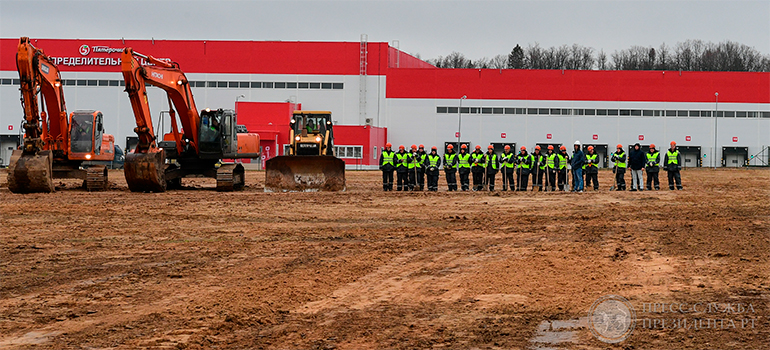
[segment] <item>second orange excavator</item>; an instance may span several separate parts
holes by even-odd
[[[134,52],[132,48],[125,48],[121,57],[121,64],[126,90],[130,99],[137,125],[135,129],[139,140],[136,149],[126,155],[124,167],[126,180],[130,190],[134,192],[162,192],[167,189],[181,187],[181,179],[190,176],[199,176],[215,178],[217,191],[241,190],[244,186],[244,167],[240,164],[221,164],[222,159],[259,158],[259,135],[237,132],[237,114],[231,109],[206,109],[198,112],[188,80],[177,62],[170,62]],[[147,84],[161,88],[167,94],[172,131],[161,140],[157,141],[153,126],[146,88]]]

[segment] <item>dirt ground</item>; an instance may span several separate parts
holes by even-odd
[[[263,172],[247,171],[247,189],[233,193],[215,193],[213,179],[185,179],[186,189],[159,194],[129,193],[121,171],[111,171],[112,191],[96,193],[82,191],[77,181],[57,181],[61,188],[54,194],[15,195],[8,191],[5,172],[0,169],[0,349],[362,349],[366,348],[519,349],[637,349],[770,348],[770,170],[700,169],[683,171],[684,191],[610,192],[611,172],[601,172],[602,191],[582,193],[448,193],[442,176],[440,193],[382,193],[380,172],[347,172],[348,191],[340,193],[262,193]],[[615,345],[595,339],[586,321],[589,310],[596,299],[612,294],[628,298],[637,316],[631,336]],[[686,325],[661,327],[649,320],[686,319]]]

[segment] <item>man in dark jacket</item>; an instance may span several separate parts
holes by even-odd
[[[598,180],[598,156],[595,152],[593,146],[588,146],[587,149],[586,160],[585,173],[586,180],[585,187],[589,187],[593,182],[593,187],[594,191],[598,190],[599,185]]]
[[[621,191],[625,190],[626,186],[624,176],[627,166],[627,156],[625,153],[621,144],[618,144],[616,148],[616,152],[611,155],[611,160],[614,164],[613,172],[615,173],[616,187],[615,191]]]
[[[646,155],[646,159],[645,170],[647,174],[647,179],[646,184],[647,190],[652,190],[653,182],[655,190],[659,190],[659,177],[658,177],[660,168],[659,164],[660,160],[660,155],[656,148],[654,144],[651,144],[649,151]]]
[[[447,184],[448,188],[448,191],[457,191],[457,182],[456,178],[458,158],[453,149],[455,147],[451,144],[447,146],[447,150],[443,158],[443,167],[445,174]]]
[[[433,146],[430,153],[426,155],[425,160],[425,170],[427,177],[427,183],[428,191],[436,192],[438,189],[438,185],[439,171],[438,169],[441,164],[441,157],[437,153],[437,147]]]
[[[495,180],[497,172],[500,167],[500,163],[499,158],[494,151],[494,146],[490,145],[489,144],[487,153],[485,155],[485,167],[486,171],[484,181],[484,188],[490,191],[494,191],[495,185]]]
[[[486,158],[484,153],[481,150],[481,145],[476,145],[473,153],[471,153],[471,172],[473,176],[473,191],[479,191],[483,189],[483,183],[485,171]]]
[[[674,190],[674,183],[676,183],[676,190],[682,190],[681,178],[680,173],[682,161],[681,158],[680,153],[676,147],[676,144],[673,140],[670,144],[670,149],[668,150],[664,159],[664,168],[668,174],[668,182],[670,190]]]
[[[379,167],[383,174],[383,191],[393,191],[393,173],[396,169],[395,164],[395,152],[391,150],[392,144],[390,143],[386,143],[385,148],[382,152],[379,161]]]
[[[629,167],[631,168],[632,180],[632,185],[630,191],[643,191],[644,186],[643,173],[644,166],[646,162],[646,158],[645,153],[641,149],[641,145],[637,142],[632,149],[629,154]]]
[[[528,180],[533,163],[534,163],[532,155],[528,154],[525,146],[522,146],[519,153],[516,157],[518,186],[517,191],[522,191],[526,192],[528,185]]]
[[[583,153],[581,144],[579,140],[574,142],[573,149],[573,155],[571,161],[571,166],[573,178],[573,182],[572,191],[577,192],[583,192],[583,177],[582,173],[586,158],[584,153]]]
[[[408,184],[408,173],[410,169],[409,165],[411,164],[412,159],[409,153],[406,152],[404,146],[400,144],[398,153],[395,154],[396,164],[397,186],[397,191],[405,191],[409,189]]]

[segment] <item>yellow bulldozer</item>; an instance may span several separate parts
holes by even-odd
[[[266,161],[266,168],[265,192],[342,191],[346,190],[345,179],[345,162],[335,156],[333,125],[330,111],[294,111],[290,124],[289,154],[272,158]]]

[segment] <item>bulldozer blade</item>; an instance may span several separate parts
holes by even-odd
[[[14,150],[11,157],[7,179],[9,190],[14,193],[47,193],[54,192],[52,164],[53,164],[53,157],[51,151],[41,151],[35,154],[24,154],[22,150]]]
[[[300,192],[323,191],[345,191],[345,162],[333,156],[277,156],[266,161],[265,192]]]
[[[130,153],[125,156],[124,170],[125,178],[131,192],[163,192],[166,190],[165,171],[165,155],[162,149],[161,151],[146,153]]]

